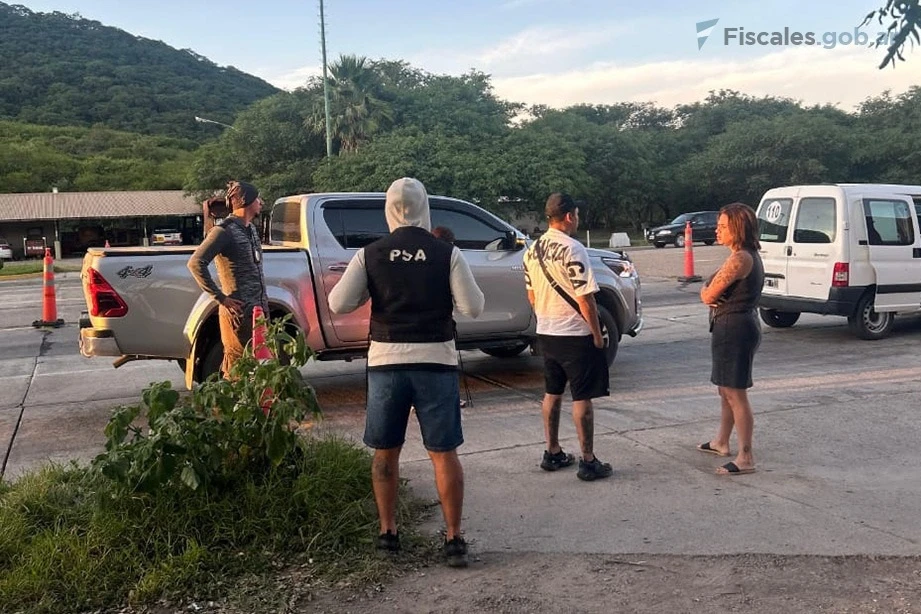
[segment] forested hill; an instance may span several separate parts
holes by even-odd
[[[216,125],[204,126],[194,121],[196,115],[231,124],[237,112],[254,102],[279,91],[269,83],[231,67],[221,67],[190,50],[177,50],[161,42],[147,39],[73,15],[61,13],[36,13],[25,7],[0,3],[0,118],[47,125],[89,126],[99,124],[120,130],[192,138],[200,141],[215,135]]]

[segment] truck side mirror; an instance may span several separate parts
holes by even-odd
[[[508,251],[517,251],[521,249],[525,246],[524,241],[519,241],[518,235],[515,231],[509,230],[506,233],[503,239],[501,249]]]

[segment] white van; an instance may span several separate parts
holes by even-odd
[[[921,186],[882,184],[830,184],[774,188],[765,194],[758,208],[761,250],[765,274],[763,293],[759,303],[761,319],[771,327],[791,327],[803,312],[847,317],[853,333],[862,339],[880,339],[890,334],[896,314],[921,312]]]

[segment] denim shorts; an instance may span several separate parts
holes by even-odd
[[[431,452],[446,452],[454,450],[463,443],[458,376],[457,370],[443,371],[412,369],[369,370],[368,377],[367,410],[364,443],[371,448],[380,449],[396,448],[404,445],[410,410],[414,407],[421,431],[424,447]]]

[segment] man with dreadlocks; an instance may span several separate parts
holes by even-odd
[[[263,203],[256,188],[249,183],[233,181],[228,184],[226,202],[232,213],[212,228],[208,235],[191,256],[187,266],[201,289],[219,303],[219,324],[224,353],[221,372],[226,376],[235,362],[242,356],[244,348],[251,338],[253,308],[260,305],[268,315],[268,304],[264,279],[261,241],[253,219],[260,214]],[[213,260],[216,266],[221,288],[214,281],[208,268]]]

